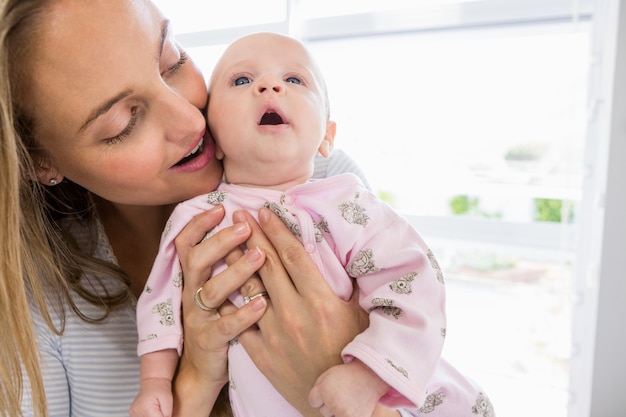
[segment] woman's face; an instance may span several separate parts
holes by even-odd
[[[173,39],[169,24],[150,2],[142,0],[62,0],[52,4],[51,11],[44,19],[44,27],[30,66],[31,78],[29,110],[36,118],[35,135],[38,143],[45,149],[50,167],[43,171],[42,178],[64,176],[110,202],[133,205],[157,205],[174,203],[214,189],[221,178],[222,167],[214,158],[214,142],[207,132],[202,110],[206,104],[207,94],[205,82],[201,74]]]

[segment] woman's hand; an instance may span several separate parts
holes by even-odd
[[[204,235],[221,221],[224,215],[223,207],[219,206],[194,218],[177,237],[175,242],[182,268],[184,279],[182,302],[184,333],[184,349],[174,383],[174,416],[209,415],[220,391],[228,380],[227,365],[228,342],[261,318],[267,305],[266,297],[258,297],[238,310],[227,301],[228,295],[248,282],[246,286],[252,291],[263,290],[259,280],[249,279],[263,263],[265,258],[263,252],[257,249],[249,251],[221,273],[208,281],[213,265],[246,240],[250,235],[251,229],[248,223],[236,224],[203,241]],[[200,302],[206,306],[218,308],[205,311],[194,302],[195,291]]]
[[[261,248],[266,256],[265,262],[259,271],[270,299],[268,308],[256,327],[251,327],[239,336],[239,340],[260,370],[283,396],[304,415],[319,416],[317,411],[309,406],[307,399],[309,392],[320,375],[332,366],[342,363],[340,352],[356,335],[364,330],[368,324],[367,314],[358,306],[358,298],[355,294],[348,303],[336,296],[301,244],[283,224],[279,218],[268,209],[262,208],[259,212],[260,227],[249,214],[241,211],[234,214],[234,222],[245,222],[251,226],[252,233],[247,242],[248,248]]]

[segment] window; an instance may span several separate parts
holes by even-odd
[[[174,24],[174,30],[180,34],[202,32],[207,30],[224,29],[253,25],[261,25],[284,21],[286,17],[286,2],[282,0],[244,1],[232,2],[221,2],[218,8],[214,3],[195,0],[184,0],[170,1],[163,0],[155,2],[161,10]]]
[[[540,403],[546,416],[566,416],[568,400],[573,246],[573,225],[581,195],[582,153],[585,137],[589,24],[564,22],[381,35],[309,42],[327,77],[333,117],[339,122],[336,146],[345,148],[363,166],[374,189],[392,205],[409,217],[431,245],[447,277],[449,327],[444,355],[462,370],[486,387],[499,414],[510,416],[530,415]],[[550,202],[559,206],[540,217],[540,210],[550,209]]]
[[[226,44],[245,33],[266,30],[290,34],[305,41],[317,59],[328,82],[332,117],[338,124],[336,146],[344,149],[363,167],[374,190],[393,207],[408,216],[433,249],[447,277],[449,326],[444,354],[458,369],[474,378],[487,390],[499,415],[515,417],[537,414],[564,417],[568,415],[568,404],[572,396],[569,374],[577,224],[580,220],[585,169],[589,52],[593,25],[592,2],[585,0],[427,0],[347,1],[307,0],[239,1],[236,8],[247,12],[227,11],[224,16],[198,0],[175,4],[162,0],[157,2],[173,20],[180,39],[207,77]]]

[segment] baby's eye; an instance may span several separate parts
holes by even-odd
[[[298,84],[298,85],[302,84],[302,82],[299,78],[292,76],[290,77],[289,77],[285,80],[287,83],[291,83]]]
[[[237,86],[251,83],[250,77],[242,76],[235,79],[233,85]]]

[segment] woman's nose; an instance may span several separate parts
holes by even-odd
[[[167,133],[168,140],[175,141],[183,140],[190,136],[195,136],[204,129],[206,123],[203,115],[201,111],[183,97],[174,94],[169,97],[164,102],[162,110],[161,120]]]

